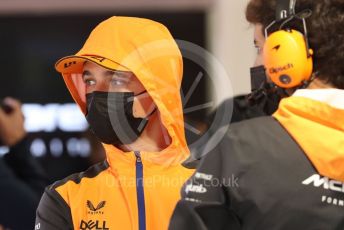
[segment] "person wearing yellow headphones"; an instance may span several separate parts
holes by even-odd
[[[278,109],[273,115],[249,120],[232,125],[217,147],[203,158],[197,170],[182,188],[182,199],[178,202],[169,226],[170,230],[199,229],[254,229],[258,230],[277,229],[281,230],[294,229],[344,229],[344,53],[344,0],[323,1],[305,0],[250,0],[246,10],[246,19],[256,27],[256,35],[260,35],[260,41],[256,42],[261,52],[261,60],[268,79],[277,89],[292,95],[281,100]]]
[[[180,196],[180,188],[185,181],[194,171],[185,168],[180,164],[190,155],[185,141],[183,115],[180,91],[183,69],[183,63],[180,51],[175,41],[166,27],[159,23],[148,19],[116,16],[101,22],[92,32],[82,48],[77,54],[60,59],[56,64],[57,71],[61,73],[70,93],[85,115],[91,129],[103,144],[106,152],[106,160],[90,168],[84,172],[72,175],[47,187],[37,210],[35,229],[49,230],[58,229],[79,229],[83,230],[96,229],[131,229],[135,230],[166,229],[174,207]]]

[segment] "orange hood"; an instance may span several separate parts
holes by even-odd
[[[86,109],[85,102],[85,85],[82,80],[81,76],[82,72],[82,64],[86,59],[108,68],[120,70],[127,70],[133,72],[141,82],[157,106],[163,124],[172,139],[171,145],[166,149],[158,153],[150,153],[148,158],[154,163],[168,165],[179,163],[189,155],[185,139],[182,105],[180,94],[180,89],[183,71],[183,66],[182,57],[177,45],[167,28],[161,24],[147,19],[128,17],[117,17],[116,16],[108,19],[99,24],[92,32],[82,48],[76,55],[66,57],[59,60],[56,64],[56,69],[61,73],[66,84],[72,96],[85,114]],[[108,157],[113,157],[113,152],[124,153],[111,145],[104,144]],[[127,158],[134,157],[130,154],[114,154],[117,155],[131,155],[119,157]]]
[[[344,94],[344,90],[334,89],[321,89],[319,90],[299,90],[291,97],[282,100],[277,111],[273,116],[281,123],[301,147],[307,156],[321,175],[340,181],[344,181]]]

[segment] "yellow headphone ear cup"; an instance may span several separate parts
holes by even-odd
[[[295,30],[288,31],[284,30],[280,30],[269,35],[265,42],[263,50],[263,57],[264,65],[266,69],[267,75],[271,80],[274,83],[278,86],[284,88],[290,88],[295,87],[310,79],[313,68],[313,64],[312,57],[308,55],[306,44],[304,37],[301,33]],[[313,54],[312,49],[308,53]]]

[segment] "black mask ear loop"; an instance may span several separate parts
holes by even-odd
[[[141,92],[133,96],[139,96],[147,92],[147,90],[145,90]]]

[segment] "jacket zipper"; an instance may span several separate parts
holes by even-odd
[[[139,230],[146,230],[146,223],[145,204],[144,192],[143,183],[143,166],[140,154],[141,153],[137,151],[136,153],[135,151],[136,161],[136,182],[137,200],[138,208],[139,226]]]

